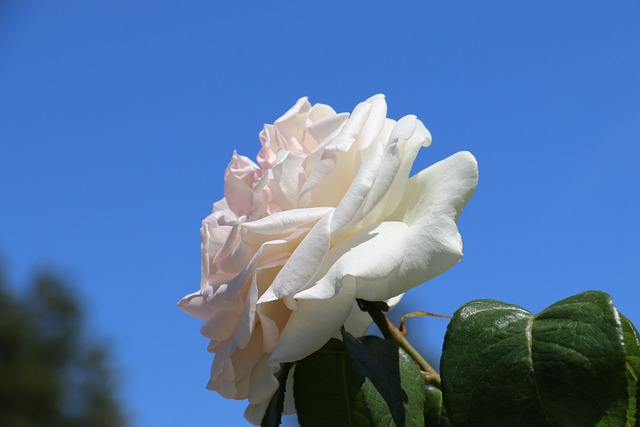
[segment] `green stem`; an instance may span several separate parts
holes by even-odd
[[[408,341],[403,334],[386,316],[378,303],[358,299],[359,306],[370,315],[374,322],[380,330],[385,338],[391,340],[404,350],[418,365],[427,383],[432,384],[440,388],[440,376],[437,372],[418,352]]]

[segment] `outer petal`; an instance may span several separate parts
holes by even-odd
[[[398,208],[389,219],[406,223],[408,227],[406,250],[403,260],[396,274],[392,274],[372,285],[369,274],[363,277],[359,277],[356,297],[371,300],[384,300],[404,292],[444,272],[457,263],[462,258],[462,242],[455,223],[464,207],[473,194],[477,185],[478,175],[477,162],[469,152],[460,152],[430,167],[411,178],[407,186],[403,199]]]
[[[389,288],[394,286],[393,280],[386,279],[396,276],[407,250],[409,227],[401,222],[383,222],[375,227],[358,232],[343,241],[329,252],[325,260],[326,272],[321,272],[322,276],[317,278],[313,286],[295,295],[296,300],[326,300],[334,297],[348,277],[357,283],[358,287],[367,286],[378,286],[382,283],[389,281]],[[371,299],[372,300],[383,300],[390,297]],[[393,296],[403,292],[398,290]]]
[[[402,201],[390,219],[402,220],[413,226],[424,220],[426,214],[439,214],[451,216],[455,221],[475,191],[478,180],[478,166],[475,158],[470,152],[459,152],[429,167],[410,179]]]
[[[269,400],[256,404],[250,404],[246,409],[244,413],[244,417],[253,425],[260,425],[268,407],[270,401]]]
[[[207,320],[214,312],[214,308],[208,304],[203,293],[206,292],[212,293],[211,287],[208,290],[195,292],[184,297],[179,301],[178,306],[187,313],[195,317]]]
[[[273,367],[268,364],[269,355],[267,353],[255,367],[251,373],[250,386],[248,397],[250,403],[260,403],[266,401],[268,402],[271,397],[278,388],[279,384],[277,379],[274,375],[278,368]]]
[[[307,356],[321,348],[345,322],[352,308],[356,283],[350,280],[345,280],[340,291],[334,298],[327,300],[319,300],[299,301],[298,310],[294,310],[281,335],[278,343],[269,360],[269,364],[274,364],[299,360]]]

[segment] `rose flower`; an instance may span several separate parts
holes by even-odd
[[[213,212],[202,223],[202,276],[200,290],[183,298],[178,304],[185,312],[205,320],[200,332],[211,341],[208,349],[215,354],[208,388],[228,398],[250,400],[245,416],[254,424],[259,424],[277,387],[281,363],[299,360],[318,350],[343,327],[359,337],[372,322],[358,307],[355,298],[394,303],[406,291],[446,271],[462,258],[462,242],[455,222],[477,186],[478,172],[476,160],[469,152],[460,152],[410,177],[410,170],[420,148],[431,144],[430,133],[414,115],[396,121],[386,118],[386,101],[380,94],[358,105],[351,114],[337,114],[329,105],[311,104],[304,97],[272,125],[265,125],[260,135],[261,148],[256,163],[235,153],[225,173],[224,198],[213,205]],[[292,410],[291,392],[287,392],[286,412]]]

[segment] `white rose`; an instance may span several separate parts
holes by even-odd
[[[202,222],[202,278],[200,291],[184,297],[178,305],[188,313],[206,320],[200,332],[211,340],[208,349],[216,354],[208,387],[229,398],[250,400],[245,416],[258,425],[277,386],[280,363],[300,360],[319,349],[344,326],[353,334],[362,335],[371,321],[356,307],[356,298],[372,301],[389,300],[455,266],[462,256],[462,243],[455,222],[476,188],[478,173],[476,159],[468,152],[457,153],[409,178],[410,170],[420,148],[431,143],[430,133],[415,116],[406,116],[397,122],[387,118],[385,97],[377,95],[358,105],[351,114],[337,112],[325,104],[312,105],[303,97],[287,113],[260,133],[261,148],[256,163],[235,153],[225,173],[224,198],[214,204],[213,213]]]

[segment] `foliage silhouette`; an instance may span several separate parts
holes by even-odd
[[[116,396],[117,387],[106,344],[97,342],[85,330],[85,319],[81,304],[68,284],[62,278],[50,273],[42,272],[35,275],[24,294],[18,295],[8,283],[4,272],[0,267],[0,425],[18,427],[123,427],[127,425],[124,413]]]

